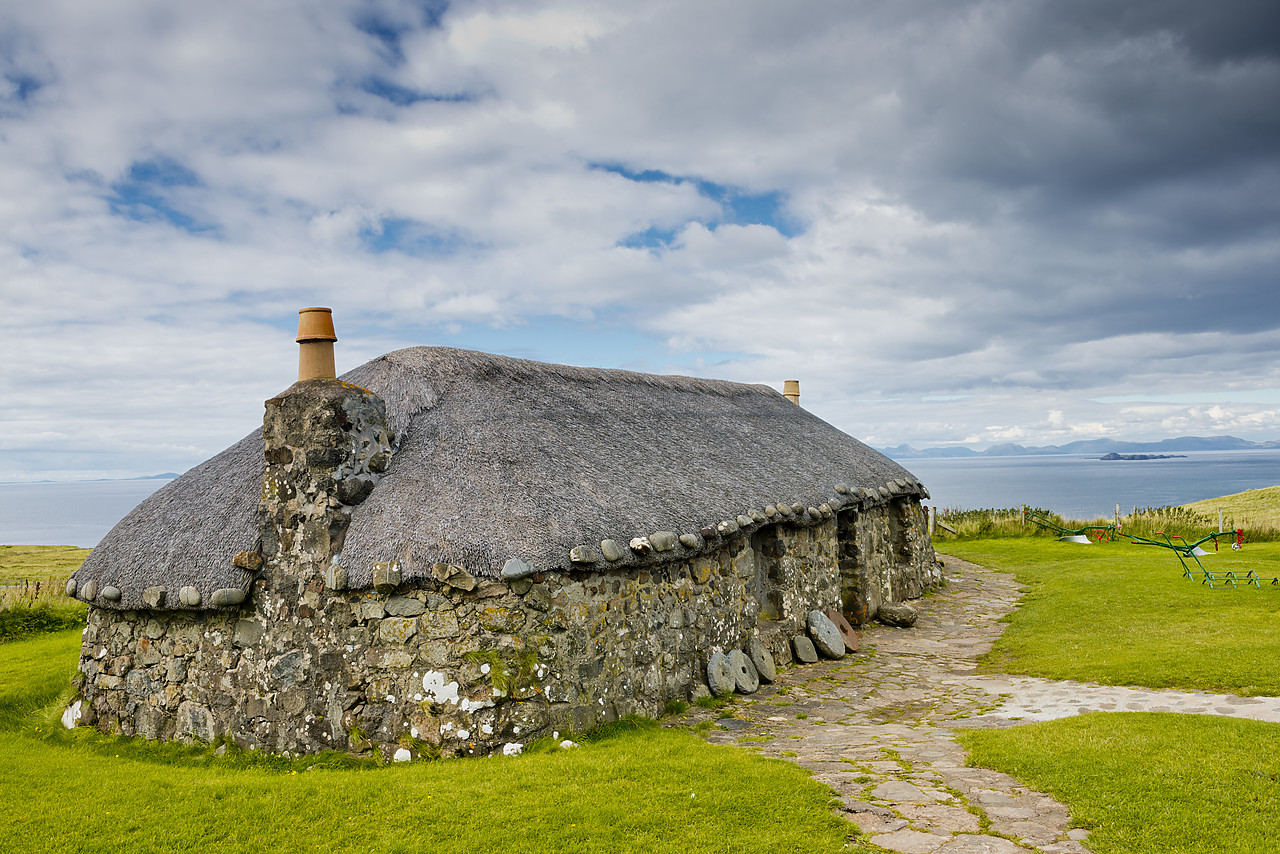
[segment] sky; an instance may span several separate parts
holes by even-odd
[[[317,305],[334,309],[339,372],[402,346],[445,345],[546,361],[772,384],[799,378],[806,408],[874,446],[1043,445],[1104,436],[1146,441],[1191,434],[1280,440],[1280,5],[1272,1],[958,0],[694,0],[633,2],[380,0],[176,3],[165,0],[46,0],[0,7],[0,482],[134,476],[188,469],[261,425],[262,403],[295,379],[297,309]]]

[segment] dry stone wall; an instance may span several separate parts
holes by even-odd
[[[81,722],[120,734],[208,741],[226,735],[246,749],[299,753],[331,749],[378,753],[385,758],[509,751],[537,736],[581,731],[631,713],[657,715],[670,699],[688,699],[706,691],[706,664],[715,653],[747,649],[757,630],[758,604],[749,591],[759,567],[757,553],[741,538],[710,555],[637,573],[542,573],[512,582],[481,581],[455,566],[440,580],[406,583],[385,591],[331,591],[320,572],[298,579],[259,579],[245,608],[235,613],[92,610],[81,655]],[[802,633],[807,611],[831,607],[837,599],[836,574],[820,571],[816,557],[835,552],[809,529],[779,532],[788,559],[809,580],[788,599],[798,610],[783,623]]]

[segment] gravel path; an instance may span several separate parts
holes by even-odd
[[[748,746],[765,755],[793,760],[835,789],[848,816],[880,847],[905,854],[1005,854],[1028,851],[1087,854],[1087,831],[1070,828],[1067,807],[999,772],[964,767],[964,752],[953,739],[955,728],[1009,726],[1094,711],[1165,711],[1227,715],[1280,722],[1280,700],[1103,686],[1020,677],[976,676],[976,662],[1004,629],[998,620],[1014,608],[1020,596],[1012,576],[944,556],[946,588],[917,603],[921,618],[912,630],[872,626],[862,636],[862,651],[843,660],[786,669],[777,682],[732,705],[733,718],[695,708],[669,723],[685,727],[710,718],[717,725],[704,735],[710,742]]]

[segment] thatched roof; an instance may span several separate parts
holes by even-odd
[[[454,349],[421,347],[395,351],[358,367],[341,378],[381,395],[398,445],[388,470],[366,500],[355,509],[340,559],[354,588],[370,585],[374,563],[398,562],[406,580],[430,575],[433,563],[457,564],[478,577],[497,578],[512,557],[539,569],[571,569],[570,552],[596,560],[596,567],[621,568],[686,557],[711,544],[698,532],[725,521],[754,528],[764,520],[813,525],[819,520],[805,513],[764,517],[764,508],[879,503],[893,494],[926,494],[908,471],[766,387],[692,378],[554,365]],[[89,580],[121,591],[118,601],[94,600],[104,607],[141,608],[146,587],[167,587],[166,608],[181,607],[177,591],[188,584],[203,592],[201,607],[209,607],[212,590],[249,588],[252,573],[231,566],[236,552],[253,549],[258,537],[256,510],[264,470],[261,429],[151,495],[106,536],[74,578],[82,589]],[[625,547],[631,539],[661,531],[698,536],[696,543],[642,556]],[[613,563],[602,558],[599,544],[607,538],[622,544],[624,554]]]

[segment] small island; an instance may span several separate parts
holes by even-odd
[[[1186,458],[1186,455],[1141,454],[1122,454],[1113,452],[1100,457],[1101,460],[1114,460],[1137,461]]]

